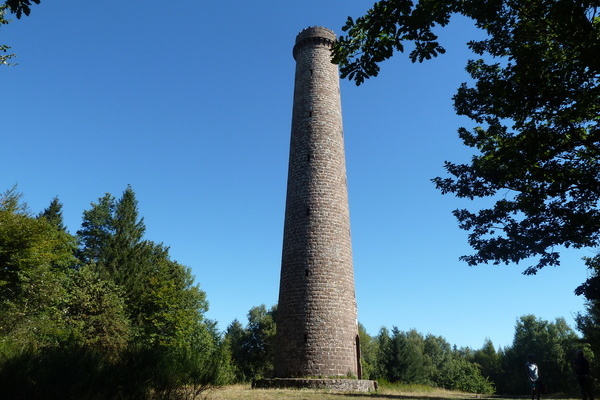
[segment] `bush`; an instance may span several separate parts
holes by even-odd
[[[58,347],[38,349],[30,348],[18,350],[5,345],[0,350],[0,384],[3,400],[55,400],[75,399],[79,400],[150,399],[175,399],[194,398],[202,392],[223,382],[221,357],[217,354],[202,354],[186,351],[162,348],[137,350],[130,350],[124,353],[117,362],[102,355],[73,344],[66,344]]]
[[[438,384],[446,389],[455,390],[471,393],[492,394],[496,391],[493,384],[487,378],[482,376],[480,369],[478,365],[461,358],[454,358],[446,364],[440,376]]]

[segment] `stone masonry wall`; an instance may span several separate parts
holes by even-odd
[[[319,27],[311,27],[298,34],[293,52],[296,63],[295,82],[282,258],[279,300],[278,304],[275,367],[276,377],[312,377],[361,376],[358,361],[358,336],[345,158],[338,67],[330,62],[332,44],[336,38],[332,31]]]

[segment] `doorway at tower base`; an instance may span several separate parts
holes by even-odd
[[[254,382],[252,387],[258,389],[323,389],[348,392],[373,392],[377,391],[377,382],[372,380],[354,379],[340,379],[302,378],[273,378],[269,379],[261,379]]]

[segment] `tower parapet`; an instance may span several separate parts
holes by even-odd
[[[308,46],[321,45],[330,48],[335,42],[337,38],[336,34],[330,29],[318,26],[313,26],[303,30],[297,35],[295,45],[293,49],[293,55],[295,60],[297,60],[296,55],[300,47],[308,45]]]

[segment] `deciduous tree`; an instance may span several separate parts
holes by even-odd
[[[67,304],[67,322],[72,327],[73,337],[81,346],[94,352],[105,355],[110,360],[116,360],[127,347],[131,334],[130,323],[125,312],[125,301],[119,288],[110,281],[105,280],[92,268],[86,265],[79,269],[73,276],[72,282],[69,288],[69,300]]]
[[[384,0],[377,2],[362,18],[348,19],[334,52],[334,61],[339,63],[342,74],[358,84],[380,72],[379,63],[410,46],[410,60],[421,61],[443,54],[445,50],[438,40],[436,28],[446,26],[454,13],[469,18],[488,36],[482,40],[472,40],[468,44],[475,58],[467,62],[466,69],[474,83],[461,85],[453,99],[457,114],[469,117],[476,125],[470,129],[459,128],[459,138],[476,153],[469,164],[445,163],[449,176],[432,180],[442,193],[451,193],[460,198],[492,198],[493,206],[478,211],[458,210],[454,212],[461,228],[470,232],[468,241],[476,253],[461,257],[470,265],[485,263],[517,263],[527,260],[536,260],[524,270],[524,274],[534,274],[543,266],[559,264],[560,247],[595,248],[600,245],[600,161],[600,21],[598,0],[422,0],[414,3],[410,0]],[[583,286],[579,291],[589,298],[599,298],[600,291],[586,291]]]
[[[0,335],[11,338],[20,342],[38,346],[55,341],[68,334],[64,318],[64,312],[68,299],[67,288],[75,261],[72,251],[74,247],[74,238],[66,232],[61,230],[44,218],[38,219],[32,216],[26,204],[22,202],[22,196],[14,187],[0,196]]]
[[[28,16],[31,11],[30,7],[32,2],[39,5],[41,0],[7,0],[5,3],[0,5],[0,26],[3,25],[8,24],[9,20],[5,19],[6,11],[8,10],[19,18],[24,14]],[[10,65],[9,60],[16,56],[13,54],[0,54],[0,65]],[[6,53],[11,47],[7,45],[0,45],[0,53]]]
[[[276,330],[275,320],[276,308],[275,306],[268,310],[264,304],[250,309],[248,313],[248,322],[245,328],[239,321],[235,320],[228,326],[226,333],[226,338],[229,343],[232,356],[232,360],[236,368],[237,379],[241,381],[247,381],[263,377],[271,377],[273,373],[274,341]]]
[[[31,12],[31,8],[32,3],[36,4],[40,4],[41,0],[6,0],[5,5],[9,8],[12,13],[16,14],[17,18],[21,18],[24,13],[27,17]]]
[[[358,328],[360,343],[360,348],[362,372],[363,379],[373,379],[376,377],[377,355],[378,350],[377,347],[377,341],[368,334],[364,326],[359,322]]]
[[[0,5],[0,26],[5,25],[10,22],[5,18],[7,6],[5,5]],[[13,54],[0,54],[0,65],[10,65],[9,60],[16,56]],[[10,48],[8,45],[0,44],[0,53],[7,53]]]
[[[569,380],[572,376],[570,364],[576,349],[581,346],[580,339],[575,332],[571,329],[563,318],[557,318],[553,323],[531,315],[526,315],[519,318],[515,327],[515,333],[512,346],[505,351],[503,366],[505,376],[503,378],[503,391],[510,393],[528,393],[527,382],[524,378],[525,374],[525,364],[528,354],[533,355],[540,370],[540,375],[553,392],[570,391],[573,387]]]

